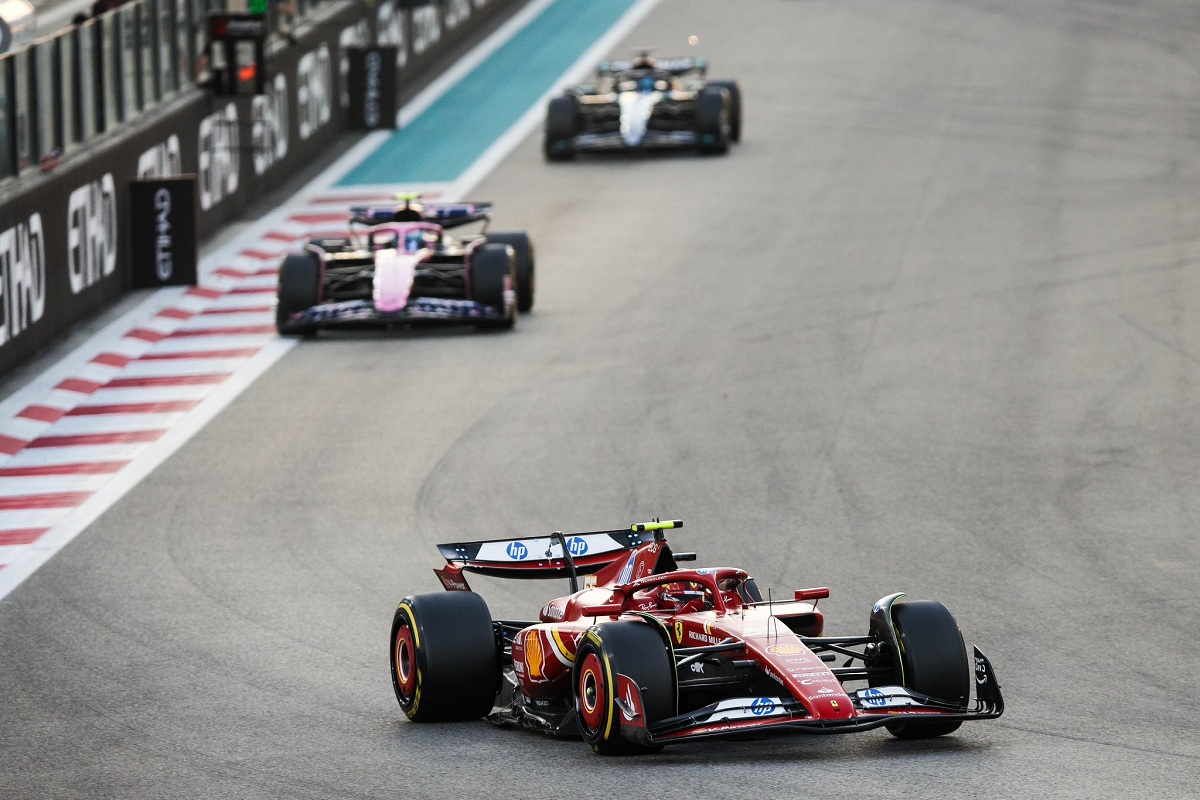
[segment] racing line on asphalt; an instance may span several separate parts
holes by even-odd
[[[281,255],[311,236],[344,229],[348,202],[386,202],[397,191],[415,191],[449,200],[461,199],[539,124],[546,99],[583,75],[653,8],[660,0],[593,0],[582,6],[569,0],[534,0],[398,113],[399,130],[368,135],[298,195],[295,204],[267,216],[201,259],[199,285],[159,290],[0,404],[0,600],[6,596],[196,433],[297,343],[277,336],[274,327],[276,265]]]

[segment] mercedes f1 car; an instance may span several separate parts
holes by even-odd
[[[495,723],[584,738],[596,753],[610,755],[652,752],[669,743],[748,733],[845,733],[883,727],[899,738],[928,738],[953,733],[963,721],[998,718],[1003,712],[1002,695],[990,662],[977,647],[969,663],[959,626],[940,602],[902,600],[903,593],[891,594],[874,604],[867,635],[826,635],[818,601],[830,595],[827,588],[800,589],[790,598],[765,597],[747,571],[731,567],[684,569],[678,564],[695,560],[695,554],[671,551],[663,531],[682,527],[682,521],[655,522],[618,530],[438,545],[448,565],[434,571],[447,591],[405,597],[395,611],[389,642],[391,677],[400,708],[414,722],[461,721],[487,717]],[[535,621],[493,620],[485,600],[469,588],[465,573],[522,578],[569,577],[572,593],[546,603]]]
[[[350,236],[310,239],[303,251],[286,255],[279,266],[276,317],[276,329],[283,335],[311,335],[322,327],[406,324],[420,322],[474,323],[478,328],[512,328],[519,313],[531,310],[534,298],[534,248],[532,238],[525,232],[488,233],[492,204],[475,202],[435,204],[422,204],[407,196],[400,205],[351,207],[349,215]],[[481,233],[455,237],[446,231],[470,223],[482,223]]]
[[[549,101],[544,132],[544,155],[550,161],[569,160],[579,152],[601,150],[641,150],[663,148],[694,148],[703,153],[724,154],[741,136],[741,91],[736,80],[706,80],[707,60],[698,58],[656,59],[645,53],[634,59],[603,62],[598,66],[594,83],[575,86]]]

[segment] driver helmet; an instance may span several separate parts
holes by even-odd
[[[408,253],[414,253],[421,249],[425,246],[425,239],[424,232],[418,228],[405,232],[403,250]]]
[[[424,212],[423,207],[420,203],[409,201],[405,201],[395,207],[393,214],[393,221],[401,222],[408,221],[422,221],[424,218]]]

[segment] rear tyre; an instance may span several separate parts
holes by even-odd
[[[319,304],[322,277],[320,260],[316,254],[309,252],[286,255],[279,266],[276,314],[276,328],[281,335],[290,336],[312,335],[316,333],[318,326],[310,324],[297,324],[290,321],[293,315]]]
[[[663,746],[629,739],[622,736],[622,728],[628,724],[615,702],[619,691],[618,675],[624,675],[639,688],[647,726],[675,715],[676,691],[674,661],[661,634],[648,623],[620,621],[598,625],[588,631],[576,656],[574,675],[575,693],[580,730],[584,739],[596,753],[603,755],[626,755],[656,752]]]
[[[972,672],[968,662],[964,641],[956,621],[945,605],[935,601],[896,602],[892,609],[892,618],[900,645],[896,672],[889,681],[877,681],[874,685],[900,684],[909,690],[939,699],[959,703],[964,709],[968,705]],[[960,728],[961,720],[935,720],[888,723],[886,727],[894,736],[904,739],[930,738],[948,734]]]
[[[544,132],[543,150],[547,161],[565,161],[575,158],[574,138],[578,132],[578,101],[575,96],[568,94],[550,99],[548,106]]]
[[[741,138],[742,110],[742,104],[740,84],[735,80],[709,80],[705,86],[723,88],[728,92],[729,140],[734,143],[739,142]]]
[[[390,636],[390,659],[392,682],[399,705],[411,721],[418,722],[447,722],[479,719],[490,713],[500,684],[501,666],[491,616],[485,601],[476,593],[455,591],[411,596],[401,601],[395,613]]]
[[[512,247],[515,255],[517,298],[517,308],[520,313],[530,312],[534,304],[535,284],[535,251],[533,239],[525,232],[487,233],[487,243],[492,244],[508,245]]]
[[[705,154],[724,154],[728,152],[730,139],[729,104],[729,94],[726,89],[719,87],[708,87],[697,97],[696,114],[696,132],[698,149]]]
[[[489,306],[502,312],[503,317],[481,320],[475,324],[480,328],[512,329],[516,321],[517,307],[515,294],[517,285],[516,260],[513,248],[506,244],[485,244],[476,248],[471,256],[469,270],[471,299],[478,303]]]

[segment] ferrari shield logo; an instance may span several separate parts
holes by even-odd
[[[525,640],[525,658],[529,671],[530,679],[543,679],[544,653],[540,637],[537,631],[528,631]]]
[[[674,631],[676,642],[681,644],[683,641],[684,629],[682,621],[676,621],[674,624]]]

